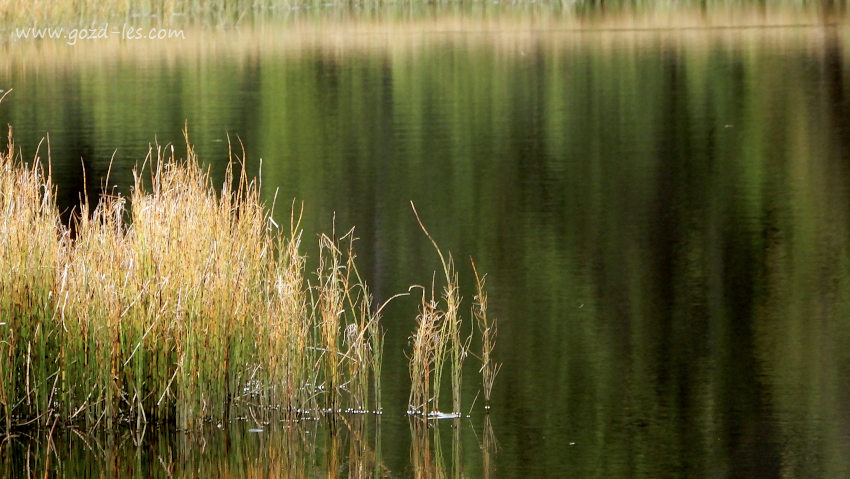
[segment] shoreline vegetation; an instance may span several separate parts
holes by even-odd
[[[172,424],[183,431],[249,414],[257,421],[268,422],[272,416],[289,419],[344,414],[380,414],[383,329],[380,323],[382,305],[377,307],[355,264],[353,231],[319,236],[318,269],[307,271],[299,213],[293,209],[289,225],[278,226],[259,196],[259,180],[234,172],[245,158],[233,152],[221,190],[214,189],[209,173],[201,167],[186,133],[186,159],[177,159],[173,145],[151,147],[142,165],[134,170],[134,185],[128,197],[105,190],[96,204],[84,197],[70,224],[61,222],[49,166],[36,157],[28,166],[16,152],[10,126],[7,148],[0,156],[0,316],[0,426],[7,432],[19,427],[54,427],[58,424],[110,429],[118,425]],[[447,339],[459,338],[457,276],[447,273],[446,295],[455,316],[438,324]],[[460,370],[452,366],[454,409],[459,410]],[[455,346],[455,354],[466,354],[468,340]],[[479,301],[474,314],[478,317],[483,303]]]
[[[450,10],[428,15],[396,16],[388,14],[364,15],[317,15],[313,18],[296,16],[290,19],[246,22],[233,28],[216,28],[177,21],[169,22],[168,31],[180,32],[180,38],[163,40],[125,40],[111,31],[123,28],[121,21],[72,23],[53,22],[46,20],[35,22],[0,22],[0,52],[7,58],[6,70],[16,65],[60,71],[129,58],[137,62],[177,62],[200,53],[230,56],[242,62],[255,61],[260,52],[297,56],[306,51],[322,50],[330,55],[370,52],[412,53],[426,45],[456,43],[497,48],[505,53],[519,55],[544,43],[563,49],[590,44],[600,48],[610,48],[625,42],[636,45],[662,40],[680,44],[710,41],[735,45],[743,38],[774,42],[803,35],[816,37],[843,31],[847,23],[845,13],[825,13],[815,8],[798,10],[740,8],[692,10],[630,14],[615,11],[594,15],[553,15],[531,11],[499,12]],[[67,28],[91,26],[96,31],[92,39],[67,39]],[[50,40],[47,29],[64,28],[62,36]],[[32,38],[34,29],[40,29],[42,38]],[[0,85],[6,89],[15,85]]]
[[[179,0],[106,3],[89,0],[71,0],[59,2],[44,0],[25,2],[18,0],[5,0],[0,15],[0,25],[20,22],[71,21],[83,22],[132,21],[160,25],[177,22],[204,25],[237,25],[241,23],[268,20],[303,18],[316,19],[335,16],[353,18],[398,17],[407,19],[459,12],[491,14],[512,13],[534,13],[596,20],[611,15],[636,18],[663,15],[686,15],[751,11],[763,17],[777,14],[830,16],[843,15],[847,6],[843,0],[833,1],[782,0],[771,2],[727,0],[685,0],[674,2],[646,2],[635,0],[555,0],[462,1],[458,0],[427,1],[361,0],[354,2],[347,0],[268,0],[260,2],[252,0],[213,0],[202,2],[195,0]]]
[[[226,33],[239,35],[257,30],[284,44],[313,34],[315,44],[323,38],[381,35],[402,35],[464,33],[508,33],[520,31],[602,32],[609,31],[700,30],[822,26],[840,26],[847,24],[847,8],[843,2],[807,2],[790,0],[770,3],[722,1],[697,2],[691,1],[643,5],[629,2],[553,1],[524,1],[510,2],[492,1],[419,3],[413,2],[374,2],[370,3],[275,1],[260,6],[252,3],[216,1],[205,2],[203,7],[193,1],[176,0],[155,5],[142,2],[105,4],[82,0],[67,2],[48,2],[41,0],[35,3],[0,9],[0,43],[65,42],[68,37],[18,35],[27,28],[79,30],[79,40],[72,45],[108,41],[133,44],[160,43],[176,45],[195,37]],[[148,28],[164,29],[172,34],[147,39]],[[125,36],[127,28],[145,34]]]

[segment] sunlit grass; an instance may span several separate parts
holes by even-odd
[[[434,297],[432,287],[430,299],[423,287],[420,310],[417,320],[417,326],[411,338],[411,351],[409,357],[409,371],[411,386],[408,404],[408,413],[414,415],[422,415],[427,417],[432,411],[438,411],[439,395],[443,366],[445,355],[444,345],[441,341],[442,337],[442,314],[438,308],[438,304]]]
[[[308,274],[302,246],[301,213],[293,205],[289,225],[279,226],[272,217],[272,206],[262,203],[258,180],[245,175],[244,152],[232,152],[220,187],[214,187],[209,171],[202,168],[185,131],[186,147],[153,145],[135,171],[130,196],[106,189],[93,202],[85,191],[69,225],[61,222],[49,169],[49,141],[28,165],[16,152],[10,128],[7,147],[0,157],[0,270],[5,273],[0,282],[0,411],[7,431],[16,425],[57,423],[111,428],[119,424],[173,423],[180,429],[195,429],[205,422],[222,423],[247,411],[260,422],[272,416],[380,412],[384,333],[380,320],[382,310],[395,295],[378,307],[357,268],[354,230],[318,236],[317,268]],[[430,300],[424,289],[410,366],[412,385],[409,408],[413,414],[437,413],[444,370],[450,377],[453,416],[461,414],[461,373],[473,334],[464,335],[458,277],[451,254],[444,255],[420,220],[420,225],[440,257],[445,283],[438,298],[432,282]],[[492,349],[494,328],[483,328],[485,347]],[[478,302],[473,316],[486,315],[486,303]],[[494,373],[484,383],[488,401]],[[478,298],[484,298],[483,281],[479,279]]]
[[[461,332],[463,321],[459,313],[461,301],[458,277],[451,254],[446,257],[426,228],[412,202],[410,202],[420,227],[434,247],[441,261],[445,282],[441,299],[436,299],[433,282],[430,291],[430,299],[426,288],[422,287],[422,297],[416,329],[411,338],[412,350],[409,357],[410,361],[409,370],[411,381],[411,390],[408,407],[409,414],[428,416],[439,412],[440,392],[445,363],[448,362],[452,397],[452,415],[461,415],[461,392],[463,363],[468,353],[472,335],[464,337]]]
[[[422,221],[412,201],[411,206],[421,229],[436,251],[441,263],[444,282],[441,296],[437,295],[434,279],[429,289],[419,285],[422,294],[416,328],[410,338],[409,369],[411,388],[408,403],[408,414],[428,418],[461,416],[463,364],[470,351],[474,328],[480,332],[481,350],[480,360],[485,411],[489,411],[493,385],[501,365],[492,358],[497,336],[496,320],[487,314],[487,296],[484,277],[479,274],[474,262],[471,262],[476,282],[475,300],[471,309],[471,317],[474,323],[468,335],[463,334],[464,322],[460,312],[462,302],[458,276],[451,253],[445,255]],[[444,371],[448,369],[452,398],[452,412],[447,415],[440,411],[440,395]]]
[[[501,367],[501,363],[494,361],[493,356],[498,329],[496,319],[487,314],[488,307],[487,294],[485,287],[485,277],[479,275],[475,263],[471,260],[472,266],[476,281],[476,292],[475,301],[472,308],[472,314],[481,337],[481,353],[480,357],[481,365],[480,372],[482,376],[482,382],[485,412],[490,410],[492,390],[495,379]]]
[[[134,171],[134,184],[130,198],[106,191],[95,205],[84,198],[71,226],[60,223],[51,177],[37,157],[29,167],[16,154],[10,130],[7,149],[0,158],[0,267],[5,273],[0,283],[0,407],[6,430],[24,424],[48,425],[50,421],[111,428],[119,424],[174,423],[179,429],[193,429],[208,421],[219,423],[247,410],[262,421],[275,413],[291,415],[380,411],[383,330],[378,320],[385,304],[374,309],[371,294],[356,268],[353,229],[341,236],[320,235],[315,285],[306,274],[299,215],[293,210],[288,230],[279,227],[260,198],[257,180],[234,173],[242,157],[232,154],[221,189],[213,188],[209,173],[201,167],[186,134],[186,159],[177,159],[173,145],[151,147],[143,164]],[[462,337],[458,280],[451,256],[445,256],[422,225],[442,261],[446,283],[441,298],[423,296],[411,360],[411,413],[426,415],[439,411],[439,390],[445,368],[450,375],[453,414],[460,414],[462,368],[471,337]],[[491,327],[486,327],[484,345],[492,349]],[[479,299],[483,297],[483,281],[479,280]],[[486,309],[479,300],[476,316]],[[489,397],[493,373],[485,388]]]
[[[0,155],[0,256],[0,333],[0,412],[8,429],[18,417],[25,417],[30,421],[46,424],[49,419],[48,410],[52,401],[56,383],[60,380],[59,367],[49,353],[61,351],[60,324],[55,321],[52,308],[60,246],[66,243],[67,237],[59,226],[54,187],[38,155],[29,167],[13,160],[14,144],[10,127],[6,152]]]
[[[301,250],[300,215],[293,214],[289,229],[280,229],[261,200],[257,181],[235,171],[245,171],[231,161],[220,189],[214,189],[208,172],[201,167],[187,138],[186,159],[177,159],[174,146],[151,148],[145,162],[134,172],[135,182],[129,199],[106,191],[95,205],[84,198],[71,228],[60,223],[51,178],[37,158],[29,167],[16,155],[10,131],[8,147],[0,159],[0,268],[4,272],[0,286],[0,409],[7,430],[16,425],[53,420],[95,427],[112,427],[119,423],[171,422],[183,429],[197,428],[204,421],[222,422],[248,409],[264,418],[271,410],[292,415],[378,410],[383,333],[368,290],[354,266],[353,231],[341,238],[320,236],[320,263],[315,287],[305,276],[305,258]]]

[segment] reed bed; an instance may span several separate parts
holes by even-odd
[[[7,149],[0,157],[0,270],[7,272],[0,280],[0,412],[7,430],[24,424],[56,422],[112,427],[118,424],[172,423],[181,429],[197,428],[205,421],[221,422],[247,411],[265,421],[273,411],[295,417],[306,414],[378,411],[383,333],[369,291],[354,266],[353,231],[340,238],[320,236],[320,262],[315,286],[306,276],[299,215],[293,212],[288,230],[281,230],[260,198],[257,180],[249,178],[231,161],[220,189],[213,188],[209,173],[201,167],[187,138],[185,160],[177,160],[173,147],[151,147],[143,165],[134,172],[135,181],[130,197],[104,192],[96,205],[83,198],[72,228],[60,221],[51,177],[37,157],[29,167],[16,155],[10,129]]]
[[[45,424],[49,419],[48,410],[53,398],[54,385],[61,379],[56,363],[48,359],[48,352],[61,347],[59,324],[53,320],[52,305],[59,254],[59,246],[65,239],[59,224],[53,186],[37,155],[30,168],[14,162],[12,156],[15,148],[10,127],[6,153],[0,156],[0,268],[3,273],[0,277],[0,411],[7,430],[12,426],[16,416]]]
[[[16,152],[10,127],[6,151],[0,154],[0,271],[7,273],[0,277],[0,413],[7,433],[17,426],[69,424],[110,428],[120,424],[168,423],[185,430],[249,415],[261,424],[271,418],[380,412],[384,335],[380,320],[382,310],[393,297],[378,307],[357,268],[354,229],[342,235],[319,235],[316,273],[307,275],[300,215],[293,209],[288,229],[281,228],[261,200],[257,180],[246,176],[242,157],[232,152],[221,188],[214,188],[209,172],[201,167],[186,133],[185,159],[178,159],[173,145],[151,147],[142,165],[134,170],[134,183],[129,197],[105,190],[95,204],[85,194],[70,224],[63,224],[56,206],[55,188],[38,154],[28,167]],[[410,358],[411,387],[409,413],[428,417],[439,412],[440,387],[447,369],[452,393],[452,416],[460,416],[462,371],[473,333],[464,337],[457,272],[451,255],[445,256],[420,220],[420,225],[440,256],[445,282],[441,297],[424,291]],[[498,367],[489,359],[495,341],[495,325],[487,317],[483,279],[478,277],[478,301],[473,310],[484,339],[484,383],[487,402]]]

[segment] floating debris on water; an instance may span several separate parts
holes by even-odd
[[[434,419],[436,420],[460,418],[464,416],[459,413],[445,413],[438,411],[433,411],[428,413],[427,419]],[[421,412],[410,408],[407,412],[408,415],[415,416],[422,416]]]

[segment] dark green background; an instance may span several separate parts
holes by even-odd
[[[24,158],[31,158],[39,138],[49,131],[53,170],[64,209],[76,205],[86,164],[88,192],[97,191],[117,148],[111,182],[128,192],[131,166],[143,160],[149,141],[175,142],[180,153],[184,121],[201,157],[219,179],[227,159],[227,133],[243,141],[252,175],[262,169],[263,192],[270,203],[277,192],[276,217],[285,225],[293,198],[305,204],[306,253],[315,256],[315,234],[330,230],[334,213],[338,231],[357,226],[359,263],[378,300],[430,281],[439,259],[416,224],[408,202],[413,199],[434,237],[457,257],[467,306],[472,296],[468,255],[487,273],[492,312],[501,322],[496,358],[505,364],[495,386],[492,421],[500,449],[494,460],[496,477],[840,477],[850,468],[850,135],[846,41],[841,29],[817,28],[679,32],[537,33],[532,40],[500,41],[497,35],[440,34],[416,47],[286,52],[261,48],[141,59],[116,55],[63,66],[9,59],[0,87],[16,89],[0,106],[0,123],[11,123]],[[114,456],[67,434],[57,450],[66,473],[165,475],[152,451],[175,453],[181,475],[235,468],[272,447],[234,427],[230,432],[211,432],[204,449],[168,431],[149,432],[140,450],[128,439],[102,439]],[[395,476],[411,476],[410,430],[404,417],[408,383],[404,350],[416,316],[416,298],[403,298],[387,308],[384,413],[381,422],[381,459]],[[482,477],[480,397],[474,415],[461,425],[461,468],[468,477]],[[19,438],[1,455],[7,472],[20,471],[30,446],[35,466],[43,462],[46,445]],[[472,357],[464,381],[466,408],[480,387]],[[453,434],[444,422],[442,444],[447,448]]]

